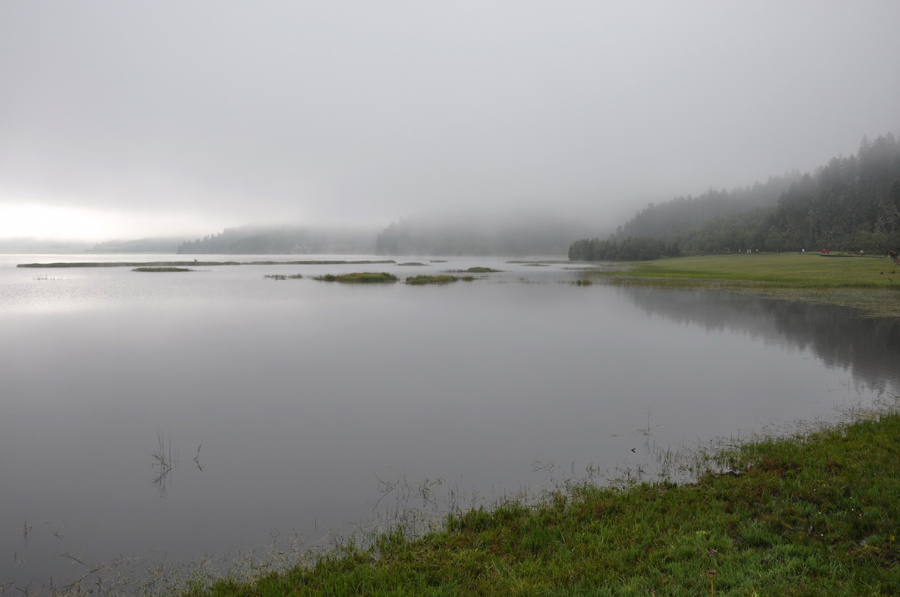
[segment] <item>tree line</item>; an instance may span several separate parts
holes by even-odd
[[[836,157],[810,175],[793,172],[729,192],[710,190],[697,197],[679,197],[657,206],[650,204],[606,240],[582,239],[570,245],[569,258],[581,260],[613,259],[620,260],[646,260],[686,252],[724,252],[750,249],[764,251],[829,250],[882,253],[900,247],[900,145],[891,132],[872,141],[864,138],[857,154],[847,157]],[[658,244],[658,250],[653,251],[653,240]]]
[[[315,229],[288,226],[276,227],[248,227],[227,228],[222,232],[179,244],[176,250],[177,254],[272,254],[371,253],[374,243],[374,231],[368,231]]]

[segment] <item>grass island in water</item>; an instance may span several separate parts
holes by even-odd
[[[437,285],[453,283],[461,279],[457,277],[448,275],[419,275],[406,278],[405,283],[409,285],[418,285],[437,284]]]
[[[398,281],[397,277],[391,274],[384,272],[357,272],[348,274],[338,275],[327,274],[322,276],[317,276],[312,278],[319,281],[363,284],[378,283],[393,283]]]

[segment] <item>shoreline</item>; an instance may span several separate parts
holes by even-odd
[[[857,310],[860,316],[900,319],[900,267],[888,258],[848,255],[846,259],[816,259],[819,255],[779,254],[724,254],[670,258],[647,262],[629,262],[626,270],[615,271],[601,270],[581,272],[592,279],[615,285],[630,285],[677,289],[704,289],[743,292],[780,300],[797,301],[848,307]],[[595,262],[572,262],[586,264]]]
[[[621,594],[702,594],[713,586],[719,594],[804,594],[839,591],[845,594],[896,594],[900,589],[900,449],[895,443],[900,430],[900,416],[895,399],[889,409],[856,412],[851,420],[781,437],[761,437],[702,455],[706,468],[693,482],[679,484],[664,480],[609,487],[576,483],[555,491],[535,505],[513,500],[447,516],[441,529],[412,539],[401,526],[374,537],[368,547],[350,541],[294,567],[250,581],[219,579],[207,587],[195,587],[182,594],[191,597],[225,597],[249,595],[376,594]]]

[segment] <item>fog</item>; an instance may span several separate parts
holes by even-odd
[[[231,226],[269,224],[383,226],[404,217],[446,213],[495,214],[541,208],[610,223],[612,228],[649,202],[716,188],[748,184],[791,169],[811,170],[836,155],[855,153],[861,140],[899,128],[900,78],[894,76],[900,47],[898,2],[631,2],[458,2],[443,4],[407,2],[182,2],[125,3],[106,0],[80,3],[41,1],[0,3],[0,238],[22,236],[106,239],[164,234],[202,235]]]

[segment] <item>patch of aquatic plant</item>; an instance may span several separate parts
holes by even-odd
[[[488,267],[475,266],[477,267],[471,267],[464,271],[468,273],[498,273],[501,271]]]
[[[398,278],[391,274],[384,272],[359,272],[350,274],[336,275],[329,274],[312,278],[319,281],[332,282],[365,284],[374,283],[390,283],[397,282]]]
[[[900,417],[895,410],[860,414],[853,423],[818,427],[798,435],[763,437],[697,455],[694,482],[684,485],[665,480],[646,482],[631,476],[624,485],[604,486],[576,482],[549,493],[538,504],[512,498],[492,506],[453,511],[436,530],[418,536],[397,525],[366,543],[347,542],[285,571],[262,576],[252,583],[223,579],[185,594],[191,596],[354,594],[581,594],[702,595],[712,591],[732,595],[900,595],[900,512]]]
[[[419,275],[419,276],[406,277],[405,283],[411,285],[442,284],[449,284],[458,281],[460,278],[448,275]]]
[[[430,260],[430,263],[445,263],[448,261],[446,260],[442,260],[438,259],[436,260]]]
[[[501,273],[501,270],[491,269],[493,268],[478,266],[474,266],[476,267],[471,267],[465,270],[449,270],[453,273]]]
[[[419,262],[406,262],[404,263],[399,263],[396,265],[401,266],[426,266],[427,264]]]
[[[465,270],[455,270],[469,274],[496,274],[500,273],[500,270],[487,267],[476,266]]]
[[[579,286],[589,286],[593,285],[593,281],[589,279],[578,279],[570,283]]]
[[[188,268],[174,267],[140,267],[132,269],[132,271],[139,272],[158,272],[162,273],[171,272],[189,272],[194,270]]]
[[[267,275],[264,275],[264,278],[279,280],[296,279],[301,279],[304,277],[300,274],[289,275],[277,274],[271,274]]]

